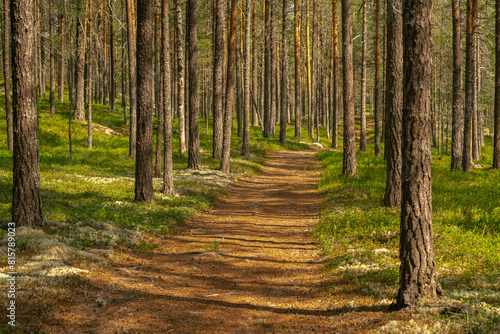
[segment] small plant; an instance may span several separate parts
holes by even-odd
[[[210,242],[206,244],[205,243],[204,248],[205,252],[209,252],[211,251],[215,252],[219,250],[220,243],[218,242]]]
[[[157,248],[159,246],[153,243],[148,243],[147,241],[143,240],[142,239],[138,245],[136,245],[136,249],[143,252],[151,251]]]

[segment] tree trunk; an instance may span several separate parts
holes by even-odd
[[[366,75],[367,43],[367,4],[366,0],[363,0],[363,21],[362,44],[362,54],[361,77],[361,111],[360,115],[361,119],[360,138],[360,150],[366,153],[366,89]]]
[[[49,94],[50,113],[55,116],[55,61],[54,56],[55,58],[54,45],[54,27],[53,14],[54,16],[53,9],[53,0],[49,0],[49,32],[50,64],[50,96]]]
[[[257,95],[257,87],[258,83],[257,74],[258,70],[257,59],[257,47],[256,24],[256,1],[253,1],[252,20],[252,86],[250,100],[254,100]],[[252,110],[252,126],[258,126],[259,124],[257,113],[257,107],[255,106]]]
[[[344,123],[343,146],[343,175],[350,176],[357,174],[355,138],[354,115],[354,111],[353,58],[352,23],[352,15],[351,0],[342,0],[342,22],[343,80],[343,101]]]
[[[199,119],[198,86],[198,69],[197,50],[198,46],[197,35],[197,22],[198,18],[197,11],[197,0],[187,0],[186,7],[186,32],[189,42],[186,46],[186,48],[188,59],[187,66],[189,74],[189,132],[188,155],[188,168],[197,170],[201,169],[200,147],[199,136]]]
[[[311,56],[310,33],[310,5],[309,7],[310,0],[306,0],[306,21],[305,25],[306,31],[306,69],[307,91],[307,97],[308,119],[308,134],[311,139],[313,139],[313,122],[312,99],[312,89],[311,66]]]
[[[156,136],[155,164],[154,169],[154,177],[159,178],[161,177],[162,157],[162,141],[164,133],[164,105],[163,101],[164,97],[163,90],[166,83],[163,82],[163,76],[161,66],[165,66],[161,60],[159,62],[160,67],[159,71],[158,84],[156,91],[157,101],[156,100],[157,110],[157,114],[158,124]],[[160,29],[159,33],[157,47],[156,51],[157,59],[163,55],[162,44],[163,46],[163,23],[162,21],[160,27],[157,26],[157,30]],[[162,5],[161,10],[161,20],[163,20],[163,3],[169,0],[162,0],[161,5]]]
[[[88,149],[92,149],[93,145],[92,136],[92,106],[93,98],[92,94],[93,74],[92,70],[93,68],[94,48],[92,42],[93,44],[92,25],[92,0],[89,0],[89,17],[90,17],[88,25],[89,30],[88,51],[88,57],[89,55],[88,64],[88,114],[88,138],[87,145]]]
[[[85,121],[84,89],[84,82],[85,52],[86,34],[85,29],[84,14],[82,0],[78,0],[77,5],[77,33],[76,37],[77,41],[76,60],[75,73],[75,83],[76,87],[75,102],[75,109],[74,120]]]
[[[462,50],[460,14],[460,0],[452,0],[453,22],[453,100],[452,104],[453,108],[452,121],[452,147],[451,170],[461,170],[462,151],[463,123],[463,104],[462,81]]]
[[[337,0],[332,0],[332,32],[333,54],[333,95],[332,108],[333,106],[332,115],[332,148],[337,148],[338,144],[338,126],[339,104],[338,81],[338,31],[337,4]]]
[[[264,34],[264,45],[265,49],[264,54],[264,92],[263,96],[264,100],[264,108],[263,112],[264,116],[264,129],[263,138],[269,138],[271,130],[271,106],[272,102],[271,95],[271,79],[272,81],[271,72],[271,31],[270,24],[271,26],[270,17],[270,0],[264,0]]]
[[[234,81],[235,69],[236,51],[237,47],[236,43],[238,6],[238,0],[231,0],[231,7],[229,27],[228,56],[227,62],[226,93],[224,123],[224,131],[223,150],[220,168],[221,171],[227,174],[230,172],[230,152],[232,128],[232,115],[234,100],[234,89],[235,85]]]
[[[463,145],[462,170],[470,173],[471,159],[471,135],[474,100],[475,66],[475,59],[474,55],[475,51],[474,46],[475,14],[477,11],[478,0],[467,0],[467,4],[466,39],[466,55],[465,104],[464,124]]]
[[[222,156],[223,126],[223,91],[222,82],[224,58],[224,38],[223,34],[224,20],[224,0],[213,0],[214,7],[213,12],[215,23],[213,39],[214,43],[213,70],[213,139],[213,157],[219,160]]]
[[[58,98],[60,103],[64,103],[64,43],[64,22],[63,7],[62,2],[60,8],[59,6],[58,33],[60,41],[59,51],[58,74]]]
[[[403,15],[404,53],[404,66],[403,143],[403,171],[400,246],[400,257],[401,261],[399,287],[396,306],[398,309],[415,306],[419,298],[434,298],[441,294],[441,289],[436,274],[433,250],[432,222],[431,183],[431,170],[430,119],[431,56],[430,39],[431,34],[430,13],[432,5],[431,0],[409,0],[404,2]]]
[[[34,25],[35,17],[33,1],[10,1],[12,54],[12,81],[13,103],[13,128],[14,132],[13,143],[13,188],[12,211],[12,222],[18,227],[25,226],[30,227],[41,226],[44,219],[42,212],[40,193],[41,189],[39,161],[36,84],[36,49],[35,45],[36,29]]]
[[[241,156],[250,156],[250,111],[251,107],[250,100],[250,70],[251,48],[251,28],[250,30],[251,22],[251,10],[253,6],[253,0],[246,0],[246,13],[245,36],[246,43],[245,47],[244,64],[244,89],[245,93],[244,102],[243,133],[243,138],[242,149]]]
[[[127,20],[128,59],[129,76],[130,112],[130,127],[129,156],[136,157],[137,119],[136,109],[137,101],[136,103],[137,92],[136,59],[136,47],[135,42],[136,38],[135,15],[135,8],[133,0],[126,0]]]
[[[300,39],[301,33],[301,0],[294,0],[294,41],[295,71],[295,101],[294,105],[295,115],[295,138],[301,138],[302,105],[301,96],[301,53]]]
[[[375,91],[374,96],[375,129],[375,156],[378,157],[380,156],[380,121],[381,116],[380,99],[380,56],[379,39],[380,27],[379,29],[380,21],[380,0],[376,0],[375,13],[375,40],[374,44],[375,68]]]
[[[137,0],[137,48],[136,52],[137,66],[137,133],[136,156],[135,187],[135,201],[150,203],[154,203],[153,178],[153,151],[152,147],[153,125],[153,36],[153,3],[149,0]]]
[[[174,41],[175,45],[175,56],[177,65],[176,69],[177,93],[177,106],[179,117],[179,151],[182,155],[187,151],[186,142],[186,135],[185,128],[186,124],[185,119],[185,96],[184,57],[182,29],[182,12],[180,4],[180,0],[174,0],[174,24],[176,28],[176,32]]]
[[[500,0],[496,0],[496,15],[495,17],[496,21],[495,54],[496,58],[495,67],[495,95],[494,118],[494,134],[493,145],[494,149],[493,160],[493,169],[500,169]]]
[[[401,187],[402,155],[401,148],[403,93],[403,41],[402,0],[393,0],[387,8],[387,30],[386,77],[386,96],[385,100],[386,130],[386,148],[385,146],[387,166],[386,188],[384,200],[386,207],[399,207],[401,203]]]
[[[168,4],[168,0],[162,0],[162,15],[161,56],[161,65],[160,69],[162,77],[163,89],[162,88],[163,100],[164,126],[164,169],[163,186],[162,193],[169,195],[174,195],[173,174],[172,145],[172,125],[171,100],[170,102],[171,93],[170,84],[171,80],[170,75],[170,56],[169,37]]]
[[[5,89],[5,104],[7,127],[7,134],[8,150],[11,151],[13,150],[13,122],[11,94],[11,84],[10,86],[11,75],[10,60],[11,62],[10,51],[11,38],[10,33],[10,27],[9,0],[4,0],[4,32],[3,55],[3,62]]]
[[[111,109],[113,112],[115,109],[116,88],[115,79],[115,54],[114,37],[113,16],[114,12],[112,6],[112,0],[109,3],[110,16],[109,21],[109,31],[110,39],[109,37],[110,49],[110,73],[109,77],[110,85],[110,98],[109,96]]]
[[[281,62],[281,101],[280,105],[281,109],[280,124],[280,143],[284,145],[286,142],[286,133],[287,119],[286,115],[288,102],[287,99],[288,94],[287,93],[287,38],[286,34],[287,28],[287,0],[283,0],[282,7],[282,39]]]

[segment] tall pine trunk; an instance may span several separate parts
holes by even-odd
[[[460,0],[452,0],[453,32],[453,96],[452,127],[452,145],[451,170],[460,170],[461,168],[462,157],[463,117],[463,104],[462,81],[462,52],[460,8]]]
[[[136,64],[136,47],[135,43],[136,39],[135,12],[134,0],[126,0],[127,20],[127,29],[128,51],[129,84],[130,104],[130,127],[129,150],[129,156],[136,157],[137,127],[137,87]]]
[[[496,58],[495,69],[495,95],[494,118],[494,137],[493,144],[494,148],[493,163],[493,168],[500,169],[500,0],[496,0],[496,14],[495,18],[496,22],[495,53]]]
[[[374,95],[375,131],[375,156],[378,157],[380,156],[380,123],[381,119],[380,96],[381,95],[380,88],[380,54],[379,39],[380,27],[379,29],[380,21],[380,0],[376,0],[375,9],[375,40],[374,44],[375,68],[375,88]]]
[[[83,0],[77,0],[77,20],[76,18],[77,25],[77,32],[76,36],[77,44],[76,56],[75,73],[75,110],[74,119],[81,121],[85,120],[84,99],[84,82],[85,52],[85,48],[86,38],[84,17],[83,4]]]
[[[431,100],[430,96],[431,78],[431,53],[430,40],[431,32],[430,13],[432,5],[431,0],[405,0],[403,7],[404,65],[403,129],[402,146],[403,158],[403,172],[400,241],[400,257],[401,263],[400,270],[399,289],[396,306],[398,309],[415,306],[419,298],[434,298],[441,294],[441,289],[437,279],[433,249],[432,224],[431,178],[430,111]]]
[[[287,115],[286,117],[288,103],[287,96],[288,98],[287,89],[287,37],[286,33],[287,29],[287,0],[283,0],[282,5],[282,39],[281,62],[281,101],[280,105],[281,109],[280,124],[280,140],[281,144],[286,144],[286,137]]]
[[[301,35],[301,0],[294,0],[294,57],[295,62],[294,66],[295,70],[295,101],[294,105],[295,123],[295,138],[301,138],[302,105],[301,96],[301,70],[300,72],[301,64],[301,49],[300,45]]]
[[[136,52],[137,66],[137,131],[136,158],[135,183],[135,201],[139,202],[154,203],[153,178],[153,150],[152,146],[153,126],[153,16],[153,3],[149,0],[138,0],[137,5],[137,48]]]
[[[34,25],[35,17],[33,1],[10,1],[12,54],[13,132],[13,186],[12,209],[12,221],[17,227],[24,226],[30,227],[41,226],[44,219],[42,212],[41,199],[40,195],[41,189],[39,159],[36,83],[36,30]]]
[[[367,51],[367,4],[366,0],[363,0],[363,21],[362,44],[362,54],[361,77],[361,111],[360,115],[361,119],[360,136],[360,150],[366,152],[366,89],[366,77],[367,71],[366,67]]]
[[[224,49],[223,27],[224,27],[224,0],[213,0],[214,10],[213,8],[214,22],[214,33],[213,38],[214,42],[213,53],[214,51],[213,60],[213,130],[213,157],[219,160],[222,156],[223,126],[223,89],[222,85],[223,81]]]
[[[11,89],[11,65],[10,48],[11,40],[10,31],[11,27],[10,23],[9,0],[4,0],[4,26],[3,61],[4,76],[5,88],[5,104],[7,127],[7,134],[8,150],[11,151],[13,150],[13,117],[12,112]]]
[[[244,98],[244,105],[243,128],[243,138],[242,149],[241,156],[250,156],[250,111],[251,107],[250,100],[251,96],[249,92],[250,92],[250,70],[251,48],[251,11],[253,4],[253,0],[246,0],[246,13],[245,36],[245,42],[244,61],[243,59],[244,67],[244,89],[245,93]],[[240,23],[243,25],[243,22]]]

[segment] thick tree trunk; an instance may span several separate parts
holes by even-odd
[[[236,38],[237,30],[238,0],[231,0],[231,8],[229,26],[228,53],[226,79],[226,93],[224,123],[224,133],[223,150],[220,168],[221,171],[227,174],[230,172],[230,152],[232,128],[232,118],[234,99],[234,91],[235,85],[234,80],[237,43]]]
[[[379,45],[380,21],[380,0],[376,0],[375,11],[375,39],[374,44],[375,68],[375,91],[374,95],[375,131],[375,156],[378,157],[380,156],[380,123],[381,119],[380,96],[380,49]]]
[[[493,162],[493,168],[500,169],[500,0],[496,0],[496,23],[495,52],[496,57],[495,70],[495,96],[494,119],[494,134],[493,145],[494,149]]]
[[[352,15],[351,0],[342,0],[342,22],[343,80],[343,108],[344,114],[343,149],[343,175],[350,176],[357,174],[354,118],[354,92],[353,57],[352,22]]]
[[[77,41],[76,60],[75,69],[75,110],[74,119],[81,121],[85,120],[84,89],[84,83],[85,53],[86,34],[85,29],[85,24],[83,16],[83,7],[82,0],[78,0],[77,5],[77,33],[76,37]]]
[[[467,0],[466,38],[466,51],[465,96],[464,132],[463,135],[463,146],[462,167],[463,171],[470,172],[471,160],[471,139],[472,121],[474,105],[474,98],[475,68],[475,59],[474,52],[475,54],[474,42],[475,20],[478,2],[477,0]]]
[[[14,143],[13,136],[13,118],[12,111],[11,90],[11,86],[10,82],[11,78],[10,57],[10,48],[11,40],[10,31],[11,27],[10,25],[9,0],[4,0],[4,26],[3,61],[4,76],[5,88],[5,104],[7,127],[7,136],[8,150],[12,152]]]
[[[401,189],[402,155],[401,148],[403,93],[403,41],[402,0],[393,0],[390,6],[387,6],[387,41],[386,86],[385,110],[386,120],[386,148],[385,146],[387,166],[386,188],[384,200],[386,207],[399,207],[401,203]]]
[[[213,128],[213,157],[219,160],[222,156],[223,128],[223,91],[222,82],[224,58],[224,40],[223,36],[224,18],[224,1],[220,0],[213,0],[214,10],[213,8],[214,22],[214,32],[213,39],[214,43],[213,52],[214,52],[213,59]]]
[[[295,138],[301,138],[302,105],[301,96],[301,53],[300,41],[301,31],[301,0],[294,0],[294,41],[295,71],[295,101],[294,105],[295,115]]]
[[[163,97],[164,128],[164,169],[163,186],[162,193],[169,195],[174,195],[173,174],[172,145],[172,130],[171,93],[170,84],[171,80],[170,75],[170,61],[169,32],[168,9],[168,0],[162,0],[162,17],[161,54],[161,72],[163,87],[162,91]]]
[[[286,143],[286,133],[287,119],[286,115],[288,103],[287,84],[287,37],[286,33],[287,29],[287,0],[283,0],[282,5],[282,39],[281,62],[281,101],[280,105],[281,109],[280,124],[280,141],[281,145]]]
[[[34,5],[33,0],[25,1],[10,1],[10,11],[12,40],[12,73],[14,146],[13,151],[13,188],[12,211],[12,221],[17,227],[24,226],[32,227],[41,226],[44,219],[42,212],[40,193],[41,189],[39,161],[36,84],[36,52],[35,41],[36,35]]]
[[[363,0],[363,21],[362,44],[362,50],[361,85],[361,110],[360,115],[361,119],[360,134],[360,150],[366,153],[366,89],[366,77],[367,71],[366,67],[367,51],[367,4],[366,0]]]
[[[250,156],[250,113],[251,105],[250,101],[251,97],[250,92],[250,70],[251,48],[251,28],[250,30],[251,22],[251,10],[253,6],[253,0],[246,0],[246,13],[245,36],[245,40],[244,71],[244,92],[245,90],[244,102],[243,135],[242,151],[241,154],[243,156]]]
[[[403,143],[403,173],[400,242],[400,256],[401,264],[400,271],[399,290],[397,298],[397,309],[415,306],[419,298],[434,298],[441,294],[441,289],[437,279],[433,250],[432,222],[431,183],[430,115],[431,57],[430,38],[431,34],[430,13],[432,5],[431,0],[406,0],[403,7],[404,61]]]
[[[200,146],[199,137],[199,119],[198,86],[198,67],[197,50],[198,46],[197,33],[197,22],[198,18],[197,11],[197,0],[187,0],[186,7],[186,32],[189,42],[186,46],[186,49],[188,58],[187,67],[189,74],[189,132],[188,155],[188,168],[197,170],[201,168]]]
[[[130,131],[129,152],[130,156],[134,157],[136,156],[137,120],[137,114],[136,110],[137,102],[136,100],[137,96],[137,87],[136,64],[136,47],[135,42],[136,38],[135,15],[135,6],[133,0],[126,0],[127,20],[128,59],[129,76],[130,112]]]
[[[149,0],[137,0],[137,48],[136,52],[137,66],[137,133],[136,156],[135,187],[135,201],[150,203],[154,203],[153,178],[153,150],[152,146],[153,126],[153,31],[153,3]]]
[[[461,34],[460,11],[460,0],[452,0],[453,32],[453,96],[452,133],[452,145],[451,170],[461,170],[462,150],[463,125],[463,104],[462,81],[462,47]]]
[[[185,154],[187,149],[186,142],[186,134],[185,129],[186,125],[185,118],[185,77],[184,75],[185,71],[184,53],[182,31],[182,12],[180,4],[180,0],[174,0],[174,7],[175,11],[174,16],[174,23],[176,28],[175,41],[174,39],[175,47],[175,55],[177,66],[175,76],[176,74],[177,88],[177,106],[179,117],[179,151],[181,154]]]

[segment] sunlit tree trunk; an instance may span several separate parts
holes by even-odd
[[[286,113],[288,104],[287,101],[288,94],[287,93],[287,38],[286,34],[287,28],[287,0],[283,0],[282,5],[282,39],[281,62],[281,101],[280,105],[281,109],[280,124],[280,142],[285,145],[286,141],[286,132],[287,120]]]
[[[295,123],[295,138],[301,138],[302,111],[301,90],[301,55],[300,53],[301,49],[300,45],[301,39],[301,0],[294,0],[294,37],[295,77],[295,101],[294,105]]]
[[[214,10],[213,8],[214,22],[214,32],[213,39],[214,43],[213,52],[213,98],[212,102],[213,106],[213,157],[219,160],[222,156],[223,130],[223,91],[222,82],[224,58],[224,41],[223,37],[224,15],[224,1],[220,0],[213,0]]]
[[[246,156],[250,156],[250,114],[251,104],[250,97],[251,99],[250,90],[250,77],[251,33],[251,10],[253,6],[253,0],[246,0],[246,15],[245,34],[244,59],[244,91],[246,92],[244,96],[244,106],[243,129],[243,137],[242,150],[241,155]]]
[[[135,15],[135,6],[133,0],[126,0],[127,10],[127,29],[128,51],[128,55],[129,61],[128,65],[129,71],[130,116],[130,127],[129,150],[129,155],[135,158],[136,154],[137,120],[136,110],[137,100],[136,102],[137,92],[136,60],[136,47],[135,42],[136,38]]]
[[[332,115],[332,148],[337,148],[338,144],[338,127],[339,121],[338,117],[339,113],[338,112],[339,108],[338,77],[338,31],[337,4],[337,0],[332,0],[332,32],[333,54],[333,80]]]
[[[10,23],[9,0],[3,0],[4,8],[4,22],[3,65],[4,72],[5,92],[5,104],[7,127],[7,136],[8,150],[11,151],[13,150],[13,122],[11,94],[11,86],[10,81],[11,77],[10,50],[10,27],[11,29]]]
[[[177,65],[176,72],[177,80],[176,78],[177,86],[177,106],[179,117],[179,153],[184,154],[187,150],[185,126],[186,128],[185,115],[186,117],[185,92],[185,69],[184,54],[182,30],[182,13],[180,4],[180,0],[174,0],[174,23],[176,27],[176,32],[174,41],[175,45],[176,61]]]
[[[500,169],[500,0],[496,0],[496,7],[495,25],[496,29],[495,46],[495,55],[496,59],[495,68],[495,96],[494,119],[494,124],[493,129],[494,134],[493,145],[494,149],[493,162],[493,168]]]
[[[453,29],[453,101],[452,106],[453,110],[452,115],[452,145],[451,170],[460,170],[463,150],[462,148],[463,126],[463,103],[462,80],[462,46],[461,35],[460,0],[453,0],[452,3]]]
[[[378,157],[380,156],[380,123],[381,119],[380,96],[380,57],[379,37],[380,29],[380,0],[376,0],[375,9],[375,39],[374,43],[375,69],[375,91],[374,96],[375,129],[375,156]]]
[[[363,0],[363,21],[362,44],[362,57],[361,80],[361,110],[360,115],[361,119],[360,134],[360,150],[366,152],[366,73],[367,45],[367,4],[366,0]]]
[[[77,47],[76,54],[75,77],[75,110],[74,119],[79,121],[85,120],[84,97],[84,76],[86,39],[86,35],[84,18],[84,14],[82,0],[77,0],[77,17],[76,21],[77,23],[77,32],[76,37]]]

